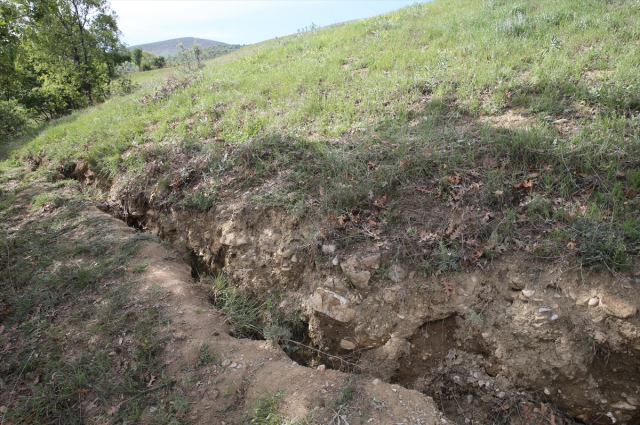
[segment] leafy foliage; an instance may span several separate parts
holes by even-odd
[[[1,26],[3,35],[2,57],[1,64],[3,72],[0,100],[16,99],[18,103],[37,116],[48,119],[57,117],[70,111],[105,99],[109,94],[109,85],[117,74],[116,67],[130,57],[120,40],[115,14],[111,11],[107,0],[63,0],[56,2],[45,0],[28,1],[19,0],[15,2],[2,2],[3,21]]]

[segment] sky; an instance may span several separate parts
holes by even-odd
[[[277,1],[257,0],[251,1],[163,0],[111,0],[111,7],[119,16],[118,25],[123,34],[122,40],[130,46],[182,37],[191,37],[214,40],[232,44],[250,44],[282,36],[293,34],[298,30],[314,23],[319,26],[323,26],[355,19],[366,18],[401,8],[417,2],[421,3],[426,0],[331,1]]]

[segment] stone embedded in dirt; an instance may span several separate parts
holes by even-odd
[[[325,254],[334,254],[336,250],[336,245],[332,244],[328,245],[323,245],[322,248],[322,253]]]
[[[234,362],[230,364],[229,367],[232,368],[236,368],[237,366],[238,365]]]
[[[629,404],[623,401],[621,401],[612,405],[612,408],[618,409],[631,410],[636,410],[636,407]]]
[[[367,267],[371,267],[375,269],[379,268],[379,264],[381,259],[381,254],[377,253],[363,258],[360,262],[361,266]]]
[[[231,363],[232,362],[228,359],[227,359],[222,362],[222,366],[225,367],[229,366]]]
[[[378,380],[377,378],[373,380],[372,383],[373,385],[377,385],[381,382],[379,378]]]
[[[551,308],[539,308],[539,312],[541,313],[546,312],[551,312]]]
[[[240,246],[248,244],[247,243],[247,239],[244,237],[235,233],[225,233],[221,238],[220,243],[224,245],[227,245],[236,247]]]
[[[342,279],[334,277],[328,277],[325,281],[323,285],[324,286],[328,288],[346,289],[347,287],[345,283]]]
[[[522,290],[522,293],[525,297],[530,298],[534,295],[536,291],[534,290]]]
[[[622,299],[612,296],[604,296],[600,301],[600,305],[606,314],[623,319],[631,317],[637,313],[637,308],[626,301]]]
[[[320,364],[317,368],[318,371],[322,372],[326,370],[326,367],[323,363],[321,366]]]
[[[389,288],[384,288],[383,298],[385,301],[393,305],[397,303],[398,299],[398,292],[401,288],[399,284]]]
[[[355,311],[350,306],[350,301],[334,292],[321,288],[317,288],[313,295],[310,298],[309,303],[311,308],[316,311],[324,314],[338,321],[346,323],[354,319],[355,315]]]
[[[389,277],[393,282],[397,284],[401,282],[407,275],[406,271],[400,266],[396,264],[392,266],[391,266],[388,273]]]
[[[298,259],[296,255],[295,254],[291,257],[290,261],[293,263],[297,263],[298,261]]]
[[[550,319],[550,320],[554,321],[558,319],[559,316],[557,314],[553,314]]]
[[[346,339],[342,339],[340,343],[340,347],[343,349],[348,350],[353,350],[358,347],[357,346],[354,342]]]
[[[361,271],[357,270],[355,266],[351,263],[341,263],[340,265],[343,272],[350,280],[355,287],[359,289],[365,289],[368,287],[368,283],[371,277],[371,273],[368,271]]]
[[[595,298],[591,298],[588,302],[588,305],[591,306],[597,306],[599,303],[599,299],[597,297],[593,297]]]
[[[521,290],[525,288],[526,283],[522,277],[523,276],[517,275],[511,278],[509,282],[508,287],[511,289],[517,290]]]
[[[355,287],[359,289],[367,289],[369,281],[371,277],[371,272],[365,270],[367,267],[366,263],[362,260],[360,260],[358,256],[354,255],[339,263],[343,272],[350,280]]]
[[[338,266],[339,264],[339,259],[337,255],[332,261],[332,263],[334,266]]]

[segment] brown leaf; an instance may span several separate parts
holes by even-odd
[[[426,242],[431,245],[432,244],[440,240],[441,238],[439,234],[437,233],[431,233],[424,231],[423,230],[420,234],[420,242]]]
[[[576,247],[576,243],[572,241],[567,244],[567,247],[571,249],[575,249]]]
[[[2,334],[5,328],[5,327],[4,325],[0,325],[0,334]]]
[[[376,226],[377,224],[374,220],[370,219],[368,221],[372,226]]]
[[[85,394],[89,392],[91,390],[84,388],[79,388],[75,389],[75,392],[79,394]]]
[[[456,171],[455,175],[451,176],[447,176],[448,181],[453,185],[457,185],[460,183],[461,177],[460,173],[457,173]]]
[[[410,164],[410,161],[408,160],[401,160],[399,164],[400,167],[403,167]]]
[[[528,188],[529,188],[533,186],[534,180],[532,179],[530,180],[525,180],[521,183],[516,184],[515,183],[514,188],[518,189],[523,188],[521,189]]]
[[[504,192],[502,190],[498,190],[493,193],[497,196],[499,196],[503,195]]]
[[[449,282],[444,278],[443,277],[440,281],[440,282],[443,286],[444,289],[447,296],[450,296],[452,289],[453,289],[450,282]]]
[[[4,413],[2,414],[6,413],[7,409],[7,407],[3,405],[4,406],[0,406],[0,413]]]
[[[494,216],[494,213],[490,212],[485,212],[483,217],[482,219],[482,223],[487,223],[490,219],[490,218]]]
[[[151,377],[149,383],[147,384],[147,388],[150,388],[153,384],[156,378],[156,376],[155,375],[151,375]]]

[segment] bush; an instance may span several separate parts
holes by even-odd
[[[27,121],[26,113],[14,102],[8,101],[0,101],[0,117],[3,117],[0,121],[0,144],[9,142],[22,131]]]

